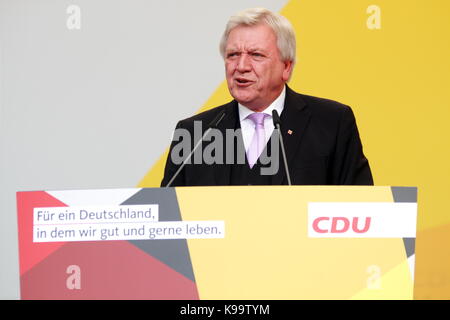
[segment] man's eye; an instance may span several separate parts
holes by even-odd
[[[260,53],[254,52],[256,53],[252,53],[252,56],[257,57],[262,57],[264,56]]]
[[[238,53],[234,52],[230,53],[228,53],[227,55],[227,59],[228,58],[234,57],[238,55]]]

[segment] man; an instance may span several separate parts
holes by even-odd
[[[286,151],[288,167],[292,184],[299,185],[372,185],[373,181],[368,161],[364,156],[354,115],[350,108],[337,102],[296,93],[286,85],[291,75],[295,61],[295,34],[288,20],[280,15],[261,8],[245,10],[230,19],[222,38],[220,49],[225,62],[226,78],[229,90],[234,100],[228,103],[179,122],[176,129],[190,133],[189,136],[196,136],[196,123],[202,124],[202,135],[213,121],[217,126],[216,130],[226,138],[226,130],[235,129],[240,133],[235,136],[232,150],[223,147],[222,151],[229,155],[231,151],[233,162],[217,161],[213,163],[190,161],[180,169],[181,162],[174,161],[174,157],[177,141],[172,142],[163,180],[161,186],[182,186],[233,185],[274,185],[287,184],[286,168],[283,164],[282,155],[278,150],[278,141],[272,118],[272,111],[276,110],[281,116],[281,133]],[[276,156],[273,160],[277,162],[277,170],[271,174],[262,174],[264,151]],[[246,152],[244,161],[239,162],[237,155],[244,147]],[[192,149],[200,139],[194,139],[188,144]]]

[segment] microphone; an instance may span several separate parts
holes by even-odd
[[[167,188],[170,187],[173,182],[180,173],[181,171],[189,160],[205,138],[213,128],[217,128],[217,127],[226,115],[225,110],[223,110],[208,124],[208,128],[204,133],[200,140],[197,143],[178,169],[169,181],[165,187]]]
[[[281,122],[281,120],[277,111],[275,108],[272,112],[272,116],[275,129],[279,131],[278,132],[280,138],[280,142],[284,164],[286,175],[287,175],[288,185],[292,185],[288,166],[287,161],[286,153],[285,152],[284,143],[282,135],[280,126]]]

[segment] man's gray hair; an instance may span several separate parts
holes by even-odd
[[[225,60],[225,52],[227,40],[230,33],[235,27],[242,26],[252,26],[261,23],[266,23],[274,32],[277,38],[277,44],[282,61],[291,61],[295,64],[296,54],[296,44],[295,33],[291,24],[284,16],[264,8],[251,8],[242,11],[233,16],[231,16],[227,24],[220,43],[220,53]]]

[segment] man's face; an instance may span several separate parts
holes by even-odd
[[[292,61],[282,62],[278,48],[276,36],[272,29],[264,23],[251,26],[239,26],[234,28],[229,34],[228,40],[225,49],[225,59],[226,77],[230,93],[238,102],[254,111],[261,111],[268,107],[278,96],[281,92],[285,83],[289,78],[292,68]]]

